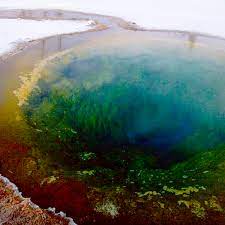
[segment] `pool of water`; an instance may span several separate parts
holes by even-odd
[[[22,109],[31,127],[41,131],[47,142],[53,142],[58,138],[70,149],[80,152],[84,147],[93,151],[101,151],[106,152],[114,148],[140,148],[147,152],[162,156],[171,154],[175,152],[181,157],[201,151],[206,151],[224,143],[225,137],[225,107],[224,100],[225,94],[224,90],[225,80],[225,55],[221,52],[217,52],[205,47],[190,48],[189,44],[147,39],[142,37],[127,37],[121,36],[121,41],[117,42],[119,37],[112,38],[102,43],[93,43],[90,47],[77,48],[47,65],[36,85],[29,95]],[[81,144],[81,148],[74,145],[74,141]],[[54,138],[49,141],[47,136]]]
[[[12,177],[16,174],[16,181],[34,202],[43,207],[56,206],[78,220],[80,224],[90,224],[93,219],[89,217],[94,211],[94,220],[98,221],[99,214],[115,219],[119,215],[145,216],[135,211],[141,206],[145,212],[156,203],[160,208],[150,214],[157,217],[160,210],[167,215],[172,225],[173,221],[168,208],[173,208],[182,217],[182,204],[190,205],[187,209],[196,217],[203,218],[210,207],[220,211],[222,203],[213,197],[224,189],[225,141],[225,52],[223,47],[217,48],[203,42],[186,41],[178,38],[157,36],[149,32],[119,31],[90,37],[86,34],[80,40],[69,38],[64,42],[67,47],[74,47],[69,50],[43,61],[32,70],[33,62],[27,66],[23,57],[18,69],[23,72],[20,77],[14,72],[18,70],[16,66],[12,76],[5,76],[4,80],[8,85],[1,93],[2,100],[0,118],[1,124],[1,131],[0,141],[13,149],[19,144],[23,151],[22,155],[15,153],[7,162],[4,171]],[[62,202],[58,193],[59,188],[66,201],[71,198],[71,204]],[[121,224],[125,221],[130,225],[133,221],[129,217],[118,221],[114,224]],[[14,170],[12,164],[18,161],[22,160]],[[132,204],[128,203],[127,207],[121,206],[129,200]],[[44,55],[36,54],[40,60]],[[14,145],[8,145],[11,140]],[[89,218],[86,223],[84,218]],[[67,185],[61,182],[69,182]]]

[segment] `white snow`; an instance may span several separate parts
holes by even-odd
[[[194,31],[216,35],[225,37],[225,31],[224,27],[225,21],[225,0],[214,0],[216,1],[208,0],[31,0],[0,0],[0,8],[28,8],[32,9],[37,8],[54,8],[80,11],[97,13],[118,16],[128,20],[133,21],[140,25],[150,28],[167,29],[173,29]]]
[[[92,21],[77,21],[59,20],[55,21],[51,20],[47,20],[37,21],[33,20],[15,19],[0,19],[0,54],[8,51],[16,45],[16,43],[23,41],[36,39],[54,35],[75,32],[79,32],[84,31],[90,29],[90,24],[91,26]]]

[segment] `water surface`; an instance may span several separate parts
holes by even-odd
[[[157,218],[161,212],[174,224],[174,218],[170,213],[170,208],[182,218],[187,216],[185,209],[194,219],[203,219],[208,211],[213,210],[219,212],[224,205],[222,200],[218,198],[225,186],[224,180],[225,102],[225,75],[225,50],[218,45],[212,46],[203,42],[185,41],[179,37],[154,35],[150,32],[133,31],[105,32],[100,35],[93,34],[89,36],[85,34],[79,39],[68,37],[57,51],[66,48],[73,48],[46,61],[43,67],[37,66],[35,70],[31,71],[33,64],[23,56],[16,67],[15,63],[11,76],[4,76],[4,82],[8,84],[1,92],[1,141],[14,150],[17,143],[23,151],[22,156],[17,152],[5,163],[10,165],[22,159],[17,169],[7,165],[6,173],[17,174],[16,181],[34,201],[43,207],[47,207],[53,204],[75,218],[83,225],[101,221],[107,218],[120,225],[125,221],[129,224],[134,224],[135,218],[145,218],[143,224],[147,224],[150,220],[146,214],[136,210],[142,208],[146,213],[151,208],[151,218]],[[34,51],[38,60],[44,57],[39,50],[43,48]],[[14,71],[22,71],[22,82]],[[184,209],[182,204],[191,206]],[[11,140],[14,145],[8,145]],[[64,197],[65,203],[60,196]]]

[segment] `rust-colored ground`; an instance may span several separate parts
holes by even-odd
[[[65,212],[74,219],[75,222],[81,225],[89,225],[94,224],[103,225],[125,225],[191,225],[225,225],[225,217],[223,212],[207,211],[206,218],[198,218],[184,207],[183,209],[174,207],[173,198],[168,198],[169,205],[165,208],[161,208],[155,201],[141,201],[132,196],[128,193],[119,194],[115,197],[119,203],[119,213],[114,218],[94,210],[93,205],[98,201],[104,198],[106,194],[93,189],[91,190],[83,182],[72,179],[66,179],[62,177],[53,182],[44,181],[47,174],[38,167],[37,159],[33,158],[29,155],[29,148],[7,140],[1,140],[0,149],[0,157],[1,173],[17,185],[25,197],[31,197],[32,201],[43,208],[54,207],[59,211]],[[18,198],[13,195],[13,191],[5,187],[4,183],[0,182],[0,210],[1,218],[7,217],[7,221],[24,221],[28,219],[30,223],[19,222],[14,224],[33,224],[32,221],[39,221],[35,224],[67,224],[63,220],[59,222],[57,217],[40,209],[32,210],[27,203]],[[223,202],[224,196],[222,193],[220,197],[220,202]],[[8,203],[5,202],[5,199],[9,199]]]

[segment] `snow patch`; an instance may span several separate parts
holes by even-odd
[[[111,1],[107,0],[92,0],[94,1],[86,0],[47,0],[0,0],[0,8],[5,9],[13,9],[17,8],[24,9],[38,9],[42,8],[49,9],[55,9],[72,10],[93,13],[97,13],[121,17],[127,20],[136,22],[138,24],[150,28],[179,30],[194,31],[202,33],[206,33],[225,37],[225,31],[224,27],[225,21],[225,0],[219,0],[214,1],[210,0],[190,0],[186,1],[178,0],[171,0],[167,1],[163,0],[115,0]]]
[[[62,218],[66,218],[69,222],[69,224],[67,225],[76,225],[78,224],[74,223],[73,219],[70,217],[66,217],[66,214],[65,213],[61,211],[57,213],[55,208],[53,207],[54,208],[49,207],[47,210],[55,214],[56,215],[58,215],[62,217]]]
[[[85,31],[89,29],[93,26],[93,21],[89,20],[88,21],[84,20],[77,21],[67,20],[41,20],[41,21],[21,19],[0,19],[0,28],[1,34],[5,34],[0,36],[0,54],[7,52],[12,51],[15,47],[19,43],[26,41],[33,40],[54,35]]]

